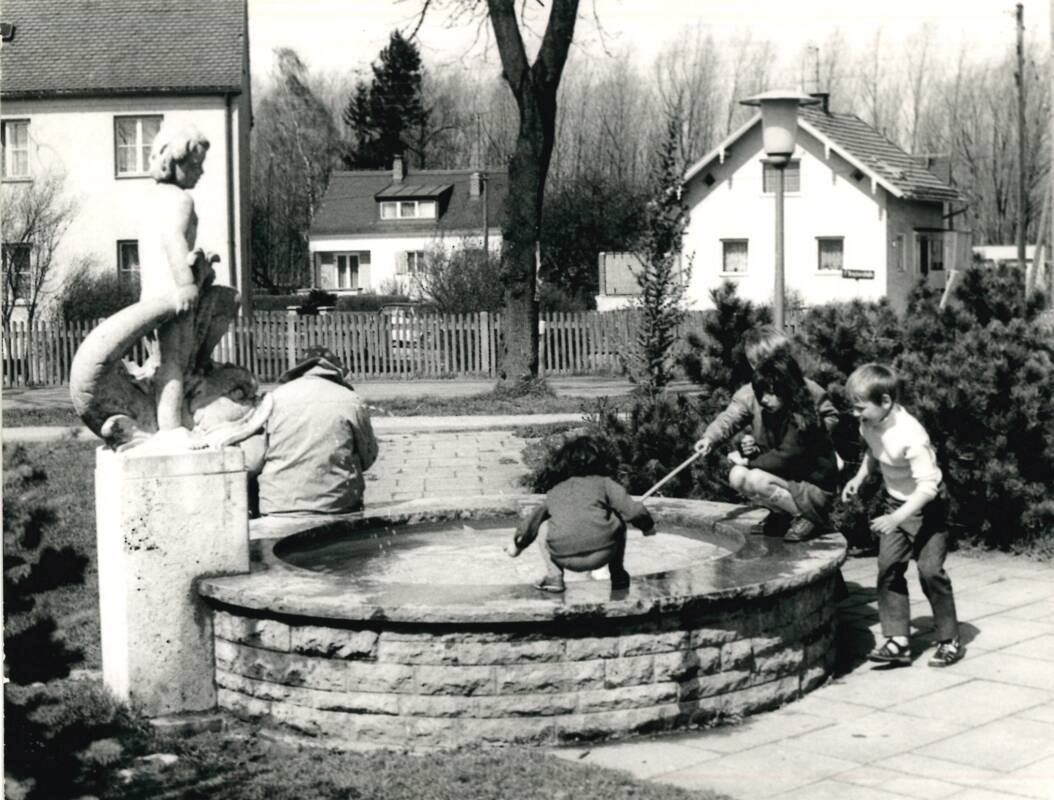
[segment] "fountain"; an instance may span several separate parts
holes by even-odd
[[[449,747],[460,744],[551,743],[606,738],[699,725],[778,706],[821,684],[832,670],[836,574],[845,556],[845,541],[836,533],[800,546],[753,534],[765,513],[719,503],[654,498],[648,502],[660,533],[649,540],[631,532],[626,565],[634,579],[628,590],[612,591],[608,581],[570,574],[565,595],[543,594],[529,584],[542,568],[530,552],[514,562],[501,552],[518,520],[541,498],[500,496],[414,502],[336,519],[260,520],[253,527],[251,574],[202,579],[197,589],[213,609],[218,705],[240,715],[270,719],[335,746]]]

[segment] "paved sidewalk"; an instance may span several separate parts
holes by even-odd
[[[874,559],[851,559],[842,570],[852,595],[840,604],[840,658],[846,671],[832,682],[780,710],[747,718],[741,725],[689,734],[583,748],[560,748],[553,753],[569,760],[625,770],[638,777],[693,789],[712,789],[742,800],[777,798],[809,800],[902,800],[906,798],[953,798],[957,800],[1054,799],[1054,566],[999,554],[949,556],[948,571],[953,578],[967,654],[963,661],[947,669],[928,668],[923,643],[932,641],[930,611],[911,568],[915,663],[909,668],[888,670],[861,660],[880,635],[874,593]]]
[[[528,441],[505,430],[496,431],[437,432],[378,436],[380,448],[378,460],[366,474],[365,502],[368,508],[422,497],[480,495],[522,494],[528,492],[519,481],[526,471],[521,455]]]

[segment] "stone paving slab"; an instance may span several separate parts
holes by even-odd
[[[851,592],[839,608],[840,650],[852,667],[806,697],[779,710],[748,718],[741,726],[620,744],[617,757],[606,755],[607,746],[569,752],[573,760],[638,770],[634,747],[648,747],[648,767],[633,774],[688,788],[711,789],[741,800],[756,798],[866,800],[917,798],[984,800],[1033,797],[1054,800],[1054,667],[1051,662],[1054,632],[1054,565],[998,554],[950,554],[947,568],[956,584],[962,634],[969,643],[965,660],[947,669],[929,669],[924,661],[932,644],[932,615],[912,573],[908,585],[920,602],[912,603],[914,664],[910,668],[884,669],[862,659],[880,637],[874,593],[875,559],[850,559],[842,569]],[[665,744],[677,754],[670,772],[655,773],[665,763],[654,748]],[[984,600],[975,600],[969,593],[987,588]],[[696,763],[684,763],[691,755],[686,749],[701,753]]]
[[[940,800],[963,790],[961,785],[945,780],[925,777],[873,765],[867,765],[841,773],[837,776],[839,784],[850,784],[849,791],[842,797],[856,797],[861,788],[869,789],[922,800]]]
[[[1011,716],[990,722],[922,747],[917,750],[922,754],[973,766],[979,766],[996,771],[1010,772],[1048,758],[1054,754],[1054,726],[1016,716]]]

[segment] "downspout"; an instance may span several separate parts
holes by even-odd
[[[246,288],[239,286],[237,277],[239,271],[236,267],[234,238],[235,232],[235,212],[234,189],[235,160],[233,150],[233,133],[231,100],[233,96],[231,92],[224,92],[225,120],[225,134],[227,201],[227,241],[229,284],[241,293]]]

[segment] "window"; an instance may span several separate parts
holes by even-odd
[[[146,176],[149,166],[149,156],[154,139],[160,129],[163,117],[159,116],[144,116],[140,117],[114,117],[115,140],[115,171],[117,176]]]
[[[918,261],[920,274],[927,275],[932,271],[944,271],[943,239],[940,233],[935,234],[918,234]]]
[[[407,272],[410,274],[418,274],[424,272],[425,264],[425,253],[421,251],[412,251],[407,253]]]
[[[722,241],[722,273],[746,273],[748,265],[748,239],[729,239]]]
[[[23,243],[3,243],[0,255],[2,259],[4,292],[9,294],[12,299],[17,300],[23,299],[32,292],[31,281],[32,277],[31,266],[31,245]]]
[[[800,191],[800,160],[789,160],[784,170],[784,191],[788,193]],[[767,163],[763,163],[763,193],[775,193],[777,180],[776,168]]]
[[[818,271],[825,273],[841,273],[844,265],[844,237],[817,237],[818,261]]]
[[[138,242],[134,240],[117,241],[117,262],[119,282],[123,285],[131,287],[138,292],[140,288],[140,266],[138,248]]]
[[[380,203],[380,212],[382,220],[405,219],[435,219],[437,215],[437,203],[433,200],[412,200],[408,201],[386,201]]]
[[[336,254],[336,260],[335,283],[337,289],[356,289],[359,285],[359,257],[354,254]]]
[[[29,160],[29,139],[28,132],[29,124],[28,120],[8,120],[3,122],[0,131],[3,149],[3,176],[9,178],[26,178],[30,177]]]
[[[397,258],[396,269],[396,275],[404,275],[408,274],[413,275],[423,273],[425,266],[425,253],[422,251],[406,251],[399,254]]]

